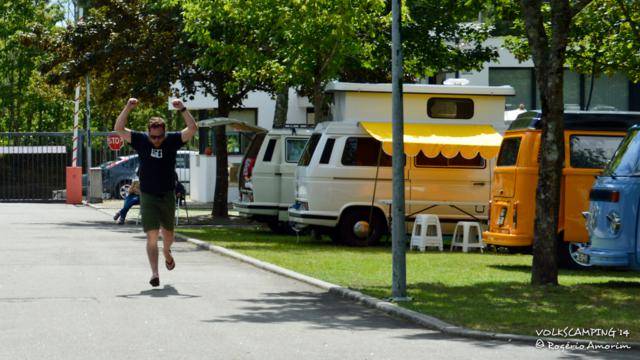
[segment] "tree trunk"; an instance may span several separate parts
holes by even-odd
[[[273,128],[283,128],[285,125],[287,120],[287,116],[289,96],[289,90],[285,88],[285,90],[277,93],[276,96],[275,112],[274,113]]]
[[[569,30],[572,18],[589,1],[583,1],[572,10],[567,0],[551,0],[551,29],[548,33],[544,26],[544,17],[542,13],[542,2],[538,0],[521,0],[526,33],[536,70],[536,82],[540,92],[542,115],[541,153],[537,186],[531,283],[535,285],[558,285],[557,251],[558,241],[558,231],[564,150],[563,120],[564,116],[563,81],[564,64]]]
[[[564,151],[563,120],[563,107],[562,68],[554,70],[555,76],[550,74],[541,75],[547,85],[539,83],[539,86],[546,86],[548,90],[541,93],[542,111],[541,155],[538,173],[538,181],[536,197],[536,214],[534,230],[533,256],[531,281],[533,285],[558,285],[558,266],[557,261],[558,231]]]
[[[326,121],[326,117],[324,115],[324,100],[325,102],[324,89],[319,85],[314,86],[313,96],[314,114],[315,124],[317,124]]]
[[[228,156],[226,130],[225,126],[219,126],[214,128],[215,135],[216,163],[216,178],[212,216],[216,218],[228,218],[228,176]],[[229,102],[226,95],[220,95],[219,91],[218,102],[218,117],[228,117],[230,112]]]

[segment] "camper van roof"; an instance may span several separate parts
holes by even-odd
[[[568,130],[594,130],[625,131],[630,127],[636,124],[640,124],[640,112],[623,112],[601,111],[572,111],[564,113],[564,128]],[[541,120],[541,111],[530,111],[521,114],[513,121],[508,130],[531,129],[541,129],[542,125]]]
[[[314,128],[310,126],[307,126],[303,127],[292,127],[278,128],[274,128],[269,131],[270,134],[287,135],[295,135],[310,136],[313,132]]]
[[[478,86],[456,85],[438,85],[416,84],[403,84],[403,92],[407,94],[411,93],[420,94],[436,94],[459,95],[474,95],[497,96],[511,96],[515,95],[515,91],[512,87],[507,85],[503,86]],[[388,93],[392,93],[392,84],[388,83],[358,83],[336,82],[331,82],[326,87],[325,92],[367,92]]]

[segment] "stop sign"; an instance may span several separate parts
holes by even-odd
[[[114,151],[117,151],[121,149],[123,145],[123,141],[121,137],[115,134],[109,134],[107,138],[107,143],[110,149]]]

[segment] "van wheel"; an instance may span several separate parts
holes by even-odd
[[[570,269],[586,269],[591,267],[591,264],[580,261],[578,257],[578,250],[584,247],[586,247],[586,243],[572,242],[566,242],[560,237],[558,244],[558,261],[559,265],[565,268]]]
[[[341,240],[344,244],[351,246],[370,246],[378,243],[384,232],[386,227],[385,219],[376,212],[373,213],[371,224],[369,224],[370,211],[367,209],[355,209],[346,212],[340,222],[339,229]]]

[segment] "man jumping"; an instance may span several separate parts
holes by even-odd
[[[174,240],[175,208],[175,171],[177,151],[187,142],[192,139],[197,131],[196,122],[181,100],[177,99],[172,100],[172,106],[181,113],[187,127],[179,132],[166,132],[166,123],[162,117],[150,117],[148,124],[148,133],[133,131],[125,127],[129,113],[138,105],[138,99],[130,98],[115,123],[114,130],[137,151],[140,163],[139,167],[140,189],[140,207],[143,229],[147,237],[146,247],[152,274],[150,284],[155,287],[159,286],[158,255],[157,240],[161,231],[163,239],[163,252],[167,269],[172,270],[175,266],[175,261],[171,253],[171,246]]]

